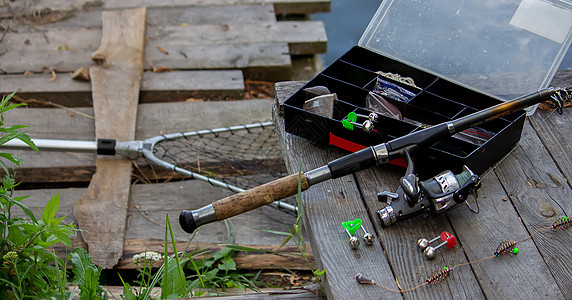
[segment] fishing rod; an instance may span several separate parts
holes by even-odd
[[[567,88],[547,88],[519,98],[499,104],[452,121],[445,122],[401,137],[393,140],[352,153],[330,162],[326,165],[303,173],[290,175],[237,194],[232,195],[195,210],[183,210],[179,217],[180,226],[188,233],[192,233],[200,226],[216,221],[220,221],[246,212],[298,193],[299,187],[302,192],[316,184],[332,179],[355,173],[362,170],[387,163],[391,160],[420,148],[429,146],[444,138],[467,129],[502,117],[527,107],[548,100],[554,101],[560,114],[564,102],[572,99],[572,87]]]

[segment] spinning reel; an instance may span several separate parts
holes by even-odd
[[[450,170],[445,171],[425,181],[420,181],[418,177],[414,174],[414,164],[408,151],[404,150],[403,155],[407,163],[407,167],[406,174],[400,180],[399,186],[395,192],[384,191],[378,194],[378,201],[388,203],[386,207],[377,211],[382,227],[388,226],[398,221],[413,217],[424,213],[439,214],[452,208],[459,204],[465,202],[469,195],[476,192],[480,187],[480,180],[479,176],[475,174],[466,166],[463,167],[463,171],[456,175]]]

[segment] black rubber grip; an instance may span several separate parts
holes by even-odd
[[[116,153],[115,149],[116,145],[116,143],[115,139],[98,139],[97,142],[97,154],[100,155],[115,155]]]
[[[369,147],[354,153],[345,156],[329,163],[328,164],[332,177],[333,178],[338,178],[347,175],[352,174],[358,171],[366,169],[375,165],[376,164],[376,160],[373,149]]]
[[[186,232],[190,234],[191,234],[196,230],[198,226],[197,226],[194,218],[192,212],[187,210],[183,210],[180,214],[179,219],[179,223],[182,229]]]

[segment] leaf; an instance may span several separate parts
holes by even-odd
[[[19,136],[18,139],[25,143],[29,146],[35,151],[39,154],[40,152],[36,145],[34,143],[31,139],[27,134],[23,134]]]
[[[274,234],[288,236],[292,236],[292,233],[291,232],[287,232],[271,230],[260,230],[261,232],[265,232]]]
[[[79,283],[83,278],[83,274],[85,274],[86,270],[92,263],[92,259],[86,251],[85,249],[81,248],[74,248],[70,256],[72,261],[72,271],[74,275],[74,281],[72,282]]]
[[[22,159],[10,153],[0,153],[0,157],[1,157],[11,162],[17,166],[20,167],[20,163],[25,162]],[[8,168],[3,161],[0,161],[2,165],[2,170],[3,168],[6,173],[10,173],[9,172]]]
[[[229,256],[227,256],[222,259],[218,266],[219,269],[227,271],[236,270],[236,264],[234,260]]]
[[[15,226],[11,226],[8,230],[8,240],[13,243],[15,247],[19,247],[25,243],[28,239],[22,232],[21,229]]]
[[[0,197],[10,202],[12,206],[13,205],[16,205],[21,208],[27,217],[35,224],[37,223],[37,221],[33,213],[29,208],[12,198],[4,194],[0,194]],[[15,198],[20,200],[25,198],[19,197]]]
[[[120,274],[118,274],[119,277],[123,285],[123,297],[124,299],[137,300],[137,296],[134,294],[130,285],[124,281]]]
[[[54,234],[58,239],[61,242],[65,245],[69,247],[71,247],[71,243],[70,238],[67,232],[65,232],[62,230],[57,230],[59,231],[55,231]]]
[[[167,227],[165,231],[165,247],[164,251],[165,255],[165,263],[164,261],[165,268],[161,284],[161,297],[164,298],[174,294],[181,296],[186,295],[186,281],[185,276],[179,262],[179,259],[174,236],[168,214],[167,213],[166,219]],[[172,256],[168,256],[168,233],[170,233],[174,253]]]
[[[275,251],[265,249],[248,247],[234,244],[228,244],[224,246],[235,251],[242,251],[246,253],[248,253],[248,251],[263,252],[273,252]]]
[[[49,225],[52,224],[54,218],[59,208],[60,198],[60,193],[58,192],[55,196],[51,198],[46,205],[42,214],[42,219],[45,223]]]
[[[72,267],[72,271],[74,275],[74,280],[73,282],[77,284],[80,290],[80,299],[106,299],[105,293],[99,283],[99,279],[101,274],[101,267],[93,265],[91,256],[82,248],[76,248],[71,252]]]
[[[217,274],[219,271],[219,269],[216,269],[216,268],[208,272],[204,273],[205,278],[209,280],[210,281],[214,279],[217,275]]]
[[[224,247],[224,248],[212,254],[211,257],[216,261],[220,260],[222,258],[231,254],[232,251],[233,250],[227,247]]]

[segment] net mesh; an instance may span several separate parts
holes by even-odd
[[[245,127],[226,129],[206,130],[163,140],[154,146],[154,155],[158,158],[179,167],[202,175],[207,177],[216,179],[243,189],[249,189],[270,181],[283,177],[287,174],[283,158],[273,126],[259,126],[251,128]]]

